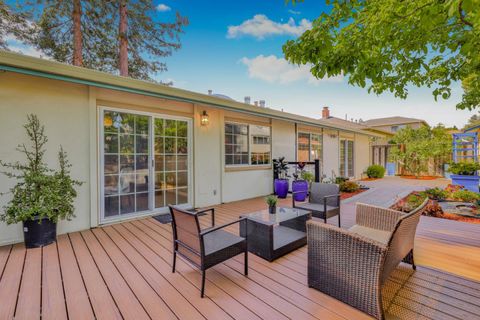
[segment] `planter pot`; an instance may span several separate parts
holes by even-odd
[[[292,192],[300,192],[293,195],[295,201],[305,201],[305,200],[307,196],[309,185],[307,181],[303,180],[297,180],[292,182]]]
[[[474,175],[476,176],[468,175],[458,175],[452,174],[451,177],[453,186],[454,185],[459,185],[464,186],[467,190],[475,192],[479,192],[479,186],[480,176]]]
[[[47,218],[36,218],[33,220],[24,221],[23,223],[24,239],[26,248],[36,248],[40,247],[45,246],[52,243],[56,241],[56,223],[52,222]]]
[[[286,197],[288,193],[288,188],[289,184],[287,179],[275,179],[275,194],[280,198],[286,198]]]
[[[276,212],[276,206],[269,206],[269,210],[268,208],[270,214],[275,214]]]

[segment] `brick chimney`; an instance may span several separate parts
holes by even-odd
[[[324,108],[323,106],[322,113],[322,119],[328,119],[330,117],[330,113],[329,108],[330,107],[326,106]]]

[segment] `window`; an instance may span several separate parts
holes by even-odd
[[[354,141],[350,140],[342,139],[340,142],[340,164],[339,166],[340,176],[345,177],[354,177]]]
[[[225,123],[225,165],[269,165],[271,160],[270,151],[270,128],[265,126],[253,125],[237,123]]]
[[[165,118],[159,115],[141,114],[103,109],[101,118],[102,124],[103,145],[102,154],[103,164],[101,168],[102,180],[102,220],[112,220],[128,215],[151,212],[160,208],[166,210],[167,204],[189,204],[189,198],[189,140],[188,136],[189,121],[181,119]]]
[[[308,162],[313,161],[317,159],[322,160],[322,135],[320,134],[299,132],[297,136],[297,161],[304,162]]]

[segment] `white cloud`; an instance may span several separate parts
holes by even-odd
[[[304,18],[297,24],[293,18],[290,18],[287,23],[280,23],[272,21],[266,15],[258,14],[251,19],[249,19],[236,26],[228,26],[227,38],[236,38],[245,35],[253,36],[258,39],[263,39],[267,36],[278,35],[289,35],[298,36],[312,27],[312,22]]]
[[[156,10],[162,12],[170,11],[171,9],[170,7],[164,4],[160,4],[156,6]]]
[[[5,38],[8,47],[11,51],[19,53],[30,56],[42,58],[46,58],[44,54],[40,51],[31,46],[25,44],[21,41],[11,34],[7,34]]]
[[[299,11],[297,11],[290,9],[287,11],[292,14],[298,15],[302,13]]]
[[[337,76],[329,78],[318,79],[313,76],[310,71],[310,66],[306,65],[297,66],[289,63],[283,58],[279,58],[274,55],[265,56],[260,54],[259,56],[252,58],[243,57],[240,61],[242,63],[248,68],[248,73],[250,78],[259,79],[271,83],[275,83],[286,84],[299,81],[305,81],[310,84],[317,85],[321,82],[342,82],[344,76]]]

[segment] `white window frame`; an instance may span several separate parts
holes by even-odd
[[[140,111],[133,109],[128,109],[118,108],[101,105],[97,107],[98,129],[98,168],[99,193],[100,197],[99,202],[99,210],[98,214],[99,220],[99,224],[104,224],[137,218],[151,215],[169,213],[169,207],[155,208],[155,201],[154,197],[155,193],[154,142],[154,120],[157,118],[162,119],[187,121],[187,136],[188,152],[187,156],[188,174],[188,203],[179,205],[180,208],[189,208],[193,207],[194,198],[193,195],[194,189],[192,185],[193,177],[193,130],[192,119],[187,117],[167,115],[167,114]],[[105,217],[104,178],[104,115],[105,111],[135,114],[149,117],[149,148],[150,152],[149,157],[149,187],[148,198],[149,208],[153,208],[148,210],[110,217]]]
[[[247,122],[234,121],[226,120],[223,125],[223,139],[222,137],[223,145],[223,163],[226,168],[240,168],[255,167],[259,167],[272,166],[272,129],[270,125],[264,124],[266,125],[260,124],[254,124]],[[248,164],[226,164],[226,160],[225,137],[226,133],[225,131],[225,127],[227,124],[246,125],[248,129],[247,138],[248,136]],[[270,128],[269,143],[264,145],[270,145],[269,151],[270,155],[270,162],[267,164],[251,164],[251,153],[252,155],[251,148],[252,142],[249,140],[254,137],[250,132],[250,125],[255,125]]]
[[[308,158],[307,162],[311,162],[315,160],[316,159],[311,159],[312,153],[312,145],[311,140],[312,142],[312,134],[317,135],[321,137],[320,143],[321,141],[321,152],[319,160],[320,160],[320,163],[323,163],[324,143],[324,135],[322,131],[322,133],[305,131],[298,131],[296,137],[296,151],[295,149],[297,161],[299,161],[298,159],[298,155],[299,141],[298,143],[299,134],[308,134],[309,136],[308,149]]]
[[[350,138],[340,138],[339,141],[340,141],[339,148],[339,174],[341,173],[340,166],[341,152],[341,148],[340,144],[344,144],[345,155],[344,160],[345,175],[342,176],[345,177],[351,178],[355,177],[355,140]],[[351,170],[352,172],[352,176],[348,176],[349,167],[348,162],[348,158],[349,154],[348,149],[348,142],[352,142],[353,143],[352,154],[352,166]]]

